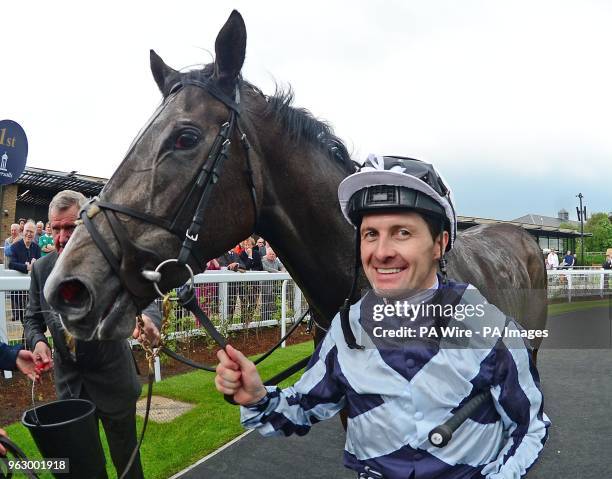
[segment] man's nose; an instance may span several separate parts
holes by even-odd
[[[377,246],[375,252],[375,256],[378,261],[385,261],[389,259],[394,257],[396,253],[395,249],[390,238],[380,237],[377,242]]]

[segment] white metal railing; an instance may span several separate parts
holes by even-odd
[[[560,269],[547,271],[548,279],[548,299],[555,299],[566,298],[569,303],[575,297],[589,297],[596,296],[603,297],[612,293],[612,270],[600,269]]]
[[[578,265],[570,267],[573,270],[598,270],[596,271],[602,270],[601,265],[597,265],[593,266],[594,265],[576,266]],[[560,267],[554,268],[551,270],[553,271],[563,270],[567,267],[563,266],[558,266]]]
[[[218,328],[224,332],[264,326],[276,325],[295,321],[307,308],[307,303],[288,273],[251,272],[241,273],[222,271],[212,271],[195,276],[196,296],[200,305]],[[196,323],[195,318],[175,303],[174,311],[175,319],[171,325],[170,338],[204,334],[204,330]]]

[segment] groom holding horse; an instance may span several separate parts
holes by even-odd
[[[314,353],[302,378],[293,386],[283,390],[264,386],[253,363],[232,346],[218,352],[216,388],[240,404],[242,424],[265,435],[306,434],[312,425],[346,408],[348,417],[344,464],[363,478],[389,479],[424,478],[523,478],[543,449],[550,423],[544,412],[538,374],[528,348],[521,338],[521,327],[486,301],[474,287],[447,279],[444,255],[454,246],[457,220],[449,188],[431,165],[410,158],[370,156],[362,169],[341,182],[338,193],[343,216],[356,228],[357,266],[361,266],[372,288],[361,300],[342,309]],[[441,449],[428,443],[428,432],[448,419],[468,400],[486,390],[491,396],[458,428],[451,442]],[[462,345],[440,338],[442,329],[473,332]],[[486,327],[502,330],[504,335],[491,337],[480,334]],[[485,314],[465,317],[470,307]],[[401,315],[401,311],[419,311],[411,315]],[[463,314],[441,314],[449,310]],[[411,336],[410,330],[421,333]]]
[[[27,343],[33,352],[36,363],[45,372],[53,366],[56,392],[59,399],[78,398],[91,400],[96,406],[96,413],[104,428],[112,460],[119,476],[126,468],[136,444],[136,402],[140,395],[141,388],[130,346],[126,340],[104,341],[83,341],[75,339],[65,329],[58,314],[49,307],[43,293],[45,283],[74,230],[79,211],[87,199],[80,193],[68,189],[55,195],[49,206],[49,218],[56,250],[33,264],[29,300],[24,322],[24,326]],[[143,312],[145,327],[143,334],[154,343],[158,340],[161,317],[156,304],[152,303]],[[124,477],[128,479],[140,479],[144,478],[139,454]],[[51,351],[45,333],[48,328],[53,340],[54,352],[52,360]],[[134,331],[134,337],[139,338],[140,334]]]

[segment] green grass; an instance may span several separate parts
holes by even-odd
[[[560,303],[550,304],[548,307],[548,317],[551,318],[557,315],[565,313],[574,311],[591,309],[605,307],[610,307],[610,299],[601,299],[603,300],[576,301],[564,303]]]
[[[244,432],[239,422],[239,409],[225,402],[222,395],[217,392],[214,386],[212,373],[201,371],[195,371],[190,373],[174,376],[153,385],[153,394],[171,398],[194,404],[195,408],[169,423],[164,424],[149,422],[141,450],[141,458],[146,479],[166,478],[188,466]],[[258,368],[263,379],[267,379],[312,352],[314,347],[310,341],[278,350],[262,363]],[[19,422],[6,427],[10,438],[20,445],[29,458],[36,459],[40,456],[27,430]],[[109,477],[116,477],[106,446],[106,442],[102,432],[102,442],[105,448]],[[280,384],[286,386],[295,382],[301,373],[298,373]],[[141,431],[143,421],[138,417],[138,431]],[[146,386],[143,390],[143,396],[146,396]],[[46,478],[51,475],[42,475]]]

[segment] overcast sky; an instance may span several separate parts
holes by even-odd
[[[564,206],[575,220],[576,193],[583,192],[589,211],[612,211],[610,184],[612,160],[612,2],[605,0],[542,0],[312,1],[304,2],[203,1],[139,2],[3,2],[0,15],[0,118],[18,121],[29,135],[29,166],[109,177],[121,161],[128,145],[161,100],[149,69],[148,49],[153,48],[174,68],[210,62],[216,34],[234,7],[242,13],[248,30],[247,57],[242,75],[271,94],[276,82],[294,87],[297,104],[331,123],[357,161],[371,152],[412,156],[435,164],[453,187],[459,214],[510,219],[530,212],[553,216]]]

